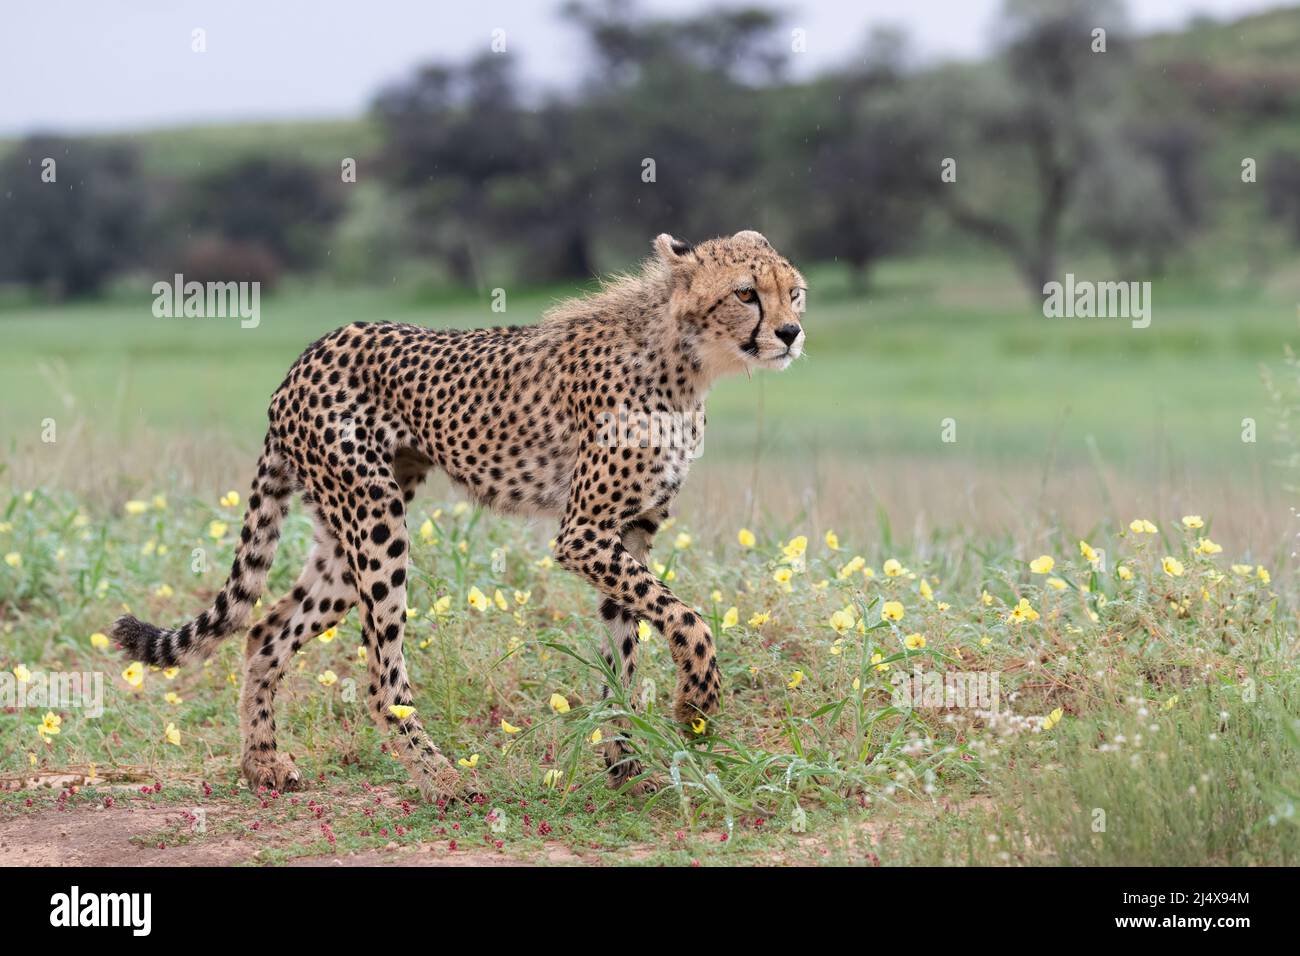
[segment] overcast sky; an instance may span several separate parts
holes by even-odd
[[[377,88],[428,58],[457,58],[486,49],[494,28],[504,29],[509,51],[520,59],[526,81],[556,87],[571,82],[583,66],[582,45],[574,30],[556,16],[557,0],[107,0],[0,0],[0,136],[38,130],[66,132],[130,129],[234,120],[351,116],[362,111]],[[925,59],[974,57],[987,50],[1000,0],[770,0],[768,5],[791,11],[788,24],[806,29],[808,53],[793,59],[799,72],[812,72],[847,57],[873,25],[897,26],[907,31],[916,54]],[[1279,6],[1278,0],[1128,0],[1130,19],[1141,31],[1174,27],[1200,12],[1221,18]],[[700,0],[641,0],[642,9],[662,13],[694,12],[706,5]],[[191,31],[198,26],[206,31],[207,53],[191,52]]]

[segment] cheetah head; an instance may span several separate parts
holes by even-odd
[[[747,230],[693,245],[661,233],[653,243],[657,257],[670,269],[673,285],[668,307],[701,360],[716,375],[758,368],[784,369],[803,353],[804,335],[801,323],[808,289],[802,274],[777,252],[762,234]]]

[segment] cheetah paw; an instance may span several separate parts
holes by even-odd
[[[301,790],[303,786],[302,778],[291,757],[287,754],[254,752],[245,755],[242,766],[242,772],[251,789],[255,791],[264,787],[269,790],[288,792]]]

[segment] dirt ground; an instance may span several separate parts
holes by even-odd
[[[44,810],[0,821],[0,866],[220,866],[258,864],[269,847],[283,849],[318,837],[314,824],[305,820],[278,825],[276,834],[268,837],[220,824],[239,820],[244,810],[211,802],[206,806],[208,831],[200,838],[170,842],[154,839],[160,834],[188,833],[190,822],[184,809],[175,807],[93,806],[62,810]],[[401,845],[390,843],[386,848],[333,855],[303,856],[286,862],[293,866],[440,866],[599,865],[610,862],[605,854],[595,851],[580,855],[559,842],[546,842],[543,852],[525,858],[475,846],[449,851],[444,841]],[[652,850],[649,846],[620,849],[619,863],[642,858]]]

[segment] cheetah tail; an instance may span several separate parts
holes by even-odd
[[[278,543],[281,523],[287,514],[292,484],[280,452],[270,434],[259,462],[230,575],[210,608],[179,628],[168,630],[141,621],[129,615],[118,618],[108,632],[120,645],[128,659],[158,666],[171,666],[205,658],[213,652],[220,641],[244,627],[264,587]]]

